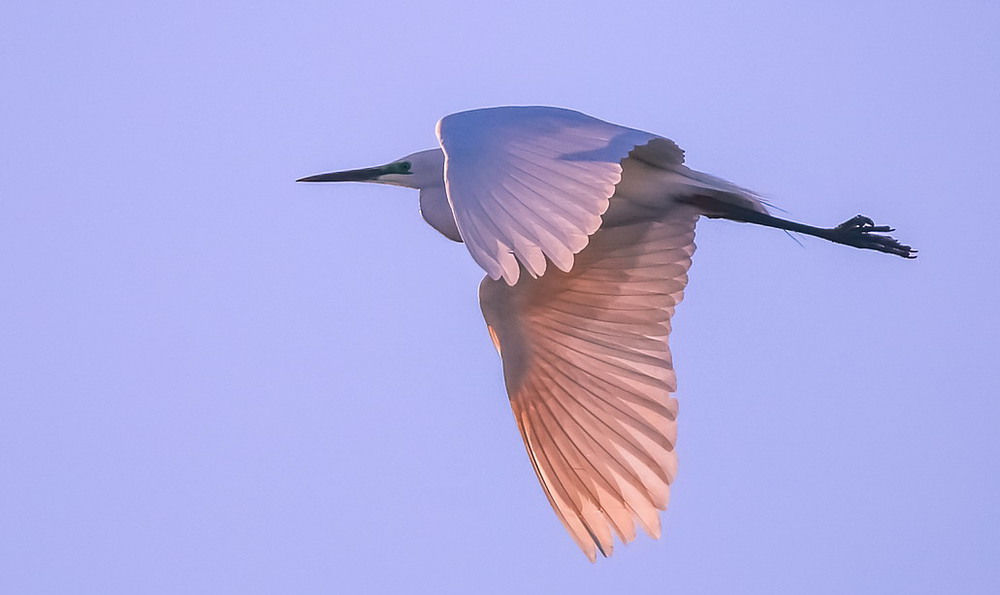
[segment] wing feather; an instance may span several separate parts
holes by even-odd
[[[590,437],[595,425],[587,418],[594,415],[588,410],[582,409],[577,416],[560,399],[550,402],[540,401],[548,413],[546,422],[557,428],[565,436],[567,443],[578,455],[578,468],[582,470],[580,477],[591,478],[598,493],[594,497],[607,513],[611,525],[621,540],[630,540],[635,538],[635,526],[628,503],[616,497],[620,493],[619,478],[628,476],[628,471],[613,457],[609,459],[612,463],[608,476],[593,462],[607,456],[607,450],[601,450]],[[569,421],[562,424],[557,420]]]
[[[568,272],[553,270],[536,279],[525,277],[512,287],[501,280],[485,279],[479,289],[484,316],[503,359],[505,379],[513,411],[535,471],[554,510],[577,544],[593,560],[599,552],[611,555],[615,534],[624,544],[635,538],[637,525],[656,538],[661,533],[658,511],[666,508],[676,468],[675,452],[677,403],[670,394],[677,389],[668,343],[670,318],[683,293],[692,254],[696,211],[678,206],[660,220],[598,230]]]
[[[573,266],[574,255],[585,248],[589,238],[599,227],[622,173],[622,162],[635,148],[649,146],[641,153],[660,160],[683,159],[683,155],[669,140],[650,144],[658,136],[605,122],[577,112],[552,107],[504,107],[468,111],[447,116],[438,123],[437,135],[445,155],[445,187],[459,232],[473,257],[492,279],[504,278],[510,286],[517,282],[522,267],[534,278],[544,274],[549,260],[565,273]]]

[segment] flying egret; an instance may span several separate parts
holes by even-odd
[[[676,469],[676,382],[668,342],[673,311],[682,298],[693,251],[695,222],[701,216],[753,223],[812,235],[837,243],[914,258],[916,251],[883,233],[893,231],[859,215],[833,228],[818,228],[774,217],[755,194],[721,179],[685,167],[683,151],[670,139],[613,124],[574,111],[549,107],[497,107],[446,115],[435,127],[440,147],[418,152],[381,166],[304,177],[301,182],[372,182],[418,189],[422,217],[451,241],[462,242],[487,274],[479,289],[481,306],[492,341],[501,357],[508,396],[531,463],[555,513],[589,560],[612,553],[614,533],[624,544],[636,538],[636,523],[655,539],[660,535],[659,510],[665,510]]]

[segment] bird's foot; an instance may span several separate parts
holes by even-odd
[[[864,249],[871,249],[911,259],[916,257],[916,250],[887,235],[881,235],[895,230],[889,226],[876,226],[872,219],[862,215],[858,215],[828,230],[827,240]]]

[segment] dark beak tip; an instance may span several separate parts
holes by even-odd
[[[319,174],[317,175],[305,176],[294,181],[296,182],[316,182],[329,181],[330,174]]]
[[[357,182],[374,181],[386,172],[384,167],[373,167],[353,170],[325,173],[308,176],[300,178],[295,182]]]

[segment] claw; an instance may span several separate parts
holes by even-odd
[[[857,215],[835,227],[838,229],[854,229],[872,227],[874,226],[874,221],[866,216],[861,215]]]
[[[829,230],[823,237],[832,241],[861,248],[870,249],[897,255],[906,258],[916,258],[916,251],[910,247],[889,236],[880,234],[895,231],[891,226],[876,226],[872,219],[862,215],[858,215]]]
[[[863,215],[856,215],[837,226],[836,229],[859,229],[873,227],[875,226],[875,222]]]

